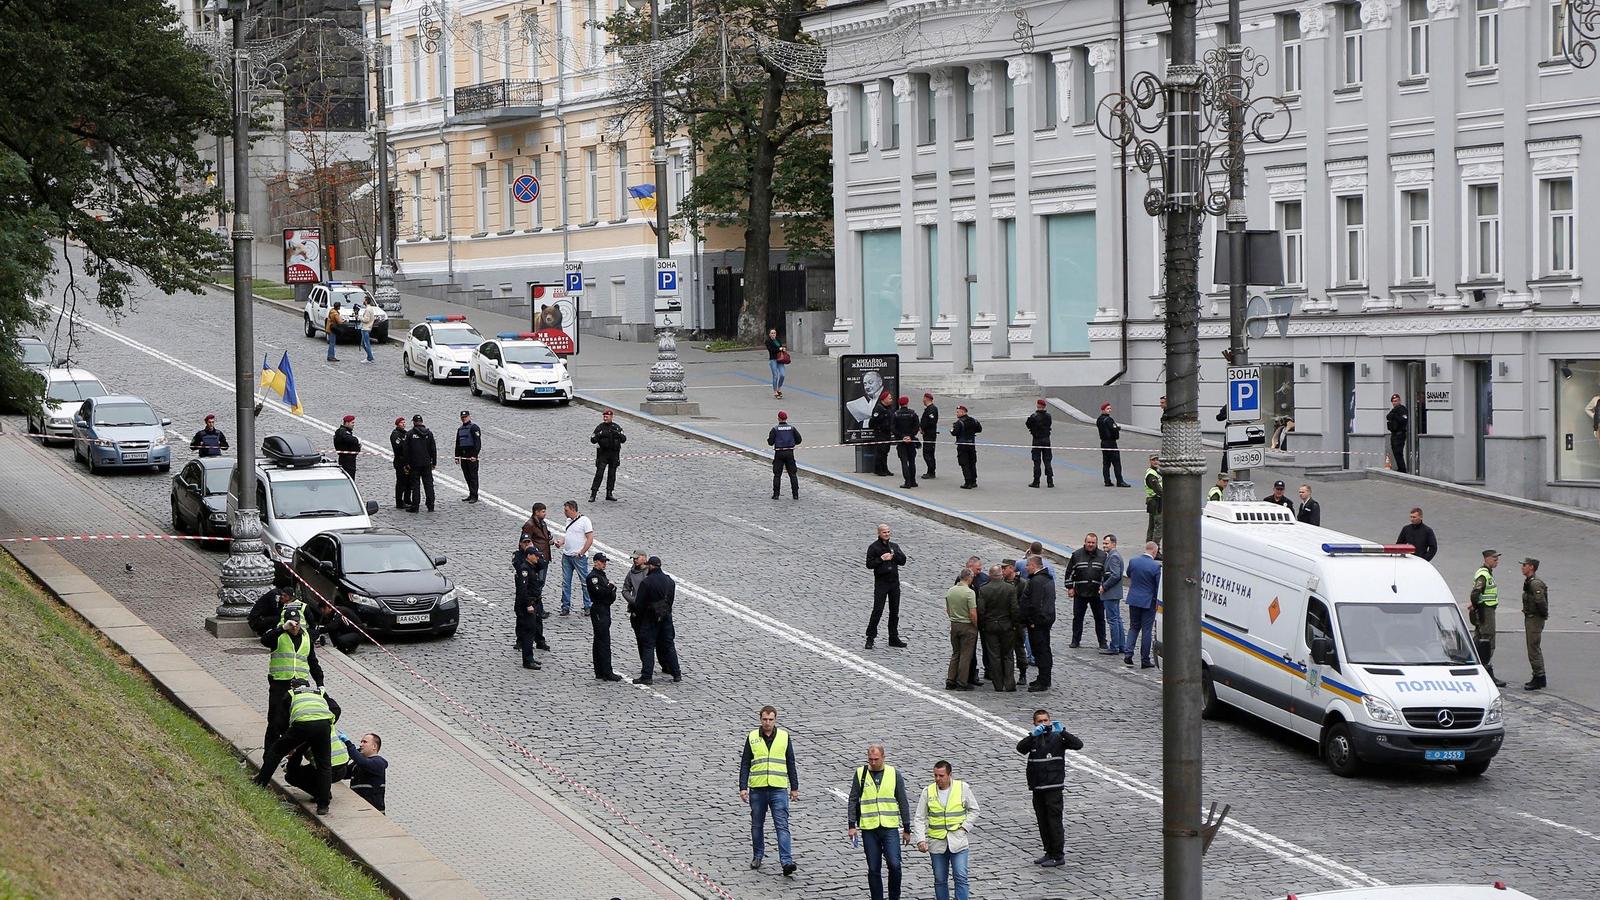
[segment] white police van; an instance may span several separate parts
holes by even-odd
[[[1482,775],[1504,742],[1502,699],[1477,658],[1473,641],[1452,593],[1436,569],[1406,546],[1370,544],[1345,534],[1297,522],[1291,510],[1264,502],[1212,502],[1204,505],[1201,592],[1204,687],[1207,716],[1215,715],[1224,703],[1317,741],[1326,764],[1339,776],[1354,776],[1365,763],[1397,762],[1452,765],[1467,775]]]

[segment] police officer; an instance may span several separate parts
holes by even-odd
[[[1528,557],[1521,562],[1522,572],[1525,578],[1522,596],[1527,652],[1533,676],[1524,686],[1525,690],[1536,690],[1545,688],[1547,684],[1542,648],[1542,633],[1549,615],[1547,584],[1537,574],[1540,563],[1536,558]]]
[[[353,481],[356,474],[356,461],[361,449],[360,439],[355,436],[353,430],[356,419],[354,415],[344,415],[340,428],[336,429],[333,436],[335,449],[339,464]]]
[[[543,621],[538,609],[536,580],[547,563],[536,548],[531,535],[523,534],[512,560],[516,580],[514,606],[516,647],[521,651],[523,668],[537,670],[543,667],[533,656],[534,648],[548,649],[543,633]]]
[[[278,765],[296,747],[306,746],[315,767],[311,792],[318,815],[326,815],[331,797],[331,765],[330,752],[333,740],[333,723],[337,715],[337,704],[328,697],[320,686],[314,688],[303,678],[294,678],[288,696],[288,726],[284,733],[266,746],[262,767],[253,781],[264,788],[271,779]]]
[[[898,400],[898,405],[891,417],[892,434],[895,440],[903,481],[902,488],[916,488],[916,460],[921,430],[919,416],[909,409],[909,397],[901,396]]]
[[[1483,563],[1476,572],[1469,600],[1470,604],[1469,619],[1474,629],[1474,637],[1482,663],[1496,686],[1503,687],[1507,684],[1495,676],[1492,663],[1496,642],[1495,616],[1498,604],[1498,590],[1494,575],[1501,554],[1497,550],[1489,549],[1482,552]]]
[[[614,422],[614,412],[607,408],[602,414],[602,421],[594,430],[591,436],[591,443],[596,445],[596,459],[594,476],[591,486],[590,503],[595,502],[603,476],[606,484],[606,501],[617,501],[614,492],[617,469],[620,463],[620,449],[627,439],[621,427]]]
[[[1122,460],[1118,444],[1120,437],[1120,426],[1115,420],[1112,414],[1112,403],[1102,403],[1096,423],[1102,457],[1102,473],[1105,486],[1113,486],[1112,476],[1115,472],[1115,487],[1130,487],[1123,478]]]
[[[1053,422],[1047,406],[1047,401],[1041,398],[1036,401],[1036,411],[1026,419],[1025,425],[1031,436],[1031,454],[1033,466],[1033,478],[1029,488],[1040,488],[1041,463],[1048,487],[1053,489],[1052,451],[1050,445]]]
[[[406,444],[408,432],[405,427],[405,418],[402,416],[395,419],[394,427],[389,437],[393,456],[393,464],[395,475],[395,497],[397,509],[405,509],[414,503],[409,483],[409,468],[406,461]]]
[[[461,423],[456,434],[454,454],[459,462],[463,476],[468,488],[468,496],[463,498],[463,502],[478,503],[479,465],[482,449],[481,428],[471,421],[470,411],[462,410],[460,414]]]
[[[1160,542],[1162,538],[1163,517],[1163,479],[1158,469],[1159,459],[1158,454],[1151,454],[1148,459],[1148,465],[1144,478],[1147,518],[1147,530],[1146,541]]]
[[[874,405],[867,424],[873,430],[873,440],[874,464],[873,475],[888,476],[892,475],[887,463],[893,431],[892,423],[894,398],[889,391],[885,390],[880,395],[878,403]]]
[[[1227,472],[1223,472],[1218,475],[1216,483],[1208,492],[1207,497],[1207,501],[1219,501],[1223,500],[1230,483],[1230,476]]]
[[[611,608],[616,596],[616,587],[609,581],[606,571],[608,557],[603,553],[596,553],[592,559],[592,566],[586,580],[589,597],[592,605],[589,615],[593,631],[593,667],[596,680],[615,682],[623,679],[612,670],[610,634]]]
[[[1395,470],[1404,473],[1408,472],[1405,451],[1410,428],[1408,408],[1401,402],[1400,393],[1391,394],[1391,408],[1386,415],[1386,427],[1390,436],[1391,460]]]
[[[794,450],[802,441],[800,432],[788,423],[788,414],[780,410],[777,414],[778,424],[769,431],[767,442],[775,450],[772,465],[773,478],[771,499],[778,499],[783,473],[787,471],[793,499],[798,499],[797,465]]]
[[[940,413],[931,393],[923,393],[923,409],[920,419],[920,425],[922,436],[922,451],[926,472],[922,475],[926,479],[934,479],[936,470],[935,457],[935,444]]]
[[[284,731],[288,722],[290,686],[294,679],[310,679],[320,686],[324,679],[323,671],[316,656],[313,637],[305,627],[299,608],[287,608],[284,613],[284,622],[268,630],[260,637],[260,643],[271,650],[268,675],[269,695],[266,728],[263,745],[268,748]]]
[[[273,587],[262,595],[254,604],[247,620],[253,632],[259,636],[274,627],[283,623],[285,609],[291,604],[298,608],[298,604],[291,589],[295,583],[293,577],[285,565],[274,563]]]
[[[433,511],[435,507],[435,494],[433,480],[433,470],[437,463],[437,447],[433,434],[424,424],[423,417],[418,413],[412,417],[412,427],[406,437],[406,460],[408,469],[409,511],[416,514],[419,510],[419,493],[425,492],[427,510]]]
[[[966,405],[957,405],[956,410],[957,416],[951,428],[951,434],[955,439],[957,455],[957,461],[963,476],[962,489],[975,489],[977,484],[976,449],[975,443],[976,435],[982,432],[982,423],[969,415]]]
[[[1052,722],[1050,713],[1043,708],[1034,711],[1032,732],[1017,743],[1016,751],[1027,756],[1026,782],[1032,794],[1034,811],[1045,854],[1033,862],[1042,867],[1057,867],[1064,864],[1063,796],[1065,773],[1064,752],[1081,750],[1084,745],[1081,739],[1066,731],[1059,722]]]
[[[209,414],[204,417],[204,427],[194,435],[189,448],[198,451],[198,455],[202,457],[214,457],[219,456],[230,447],[225,434],[215,427],[215,415]]]
[[[661,667],[677,683],[683,678],[675,644],[675,627],[672,615],[675,598],[675,581],[662,570],[662,563],[658,556],[650,556],[645,562],[647,573],[638,586],[635,597],[640,614],[639,619],[639,634],[642,676],[632,680],[636,684],[652,684],[655,661],[659,659]]]
[[[317,783],[318,771],[308,746],[297,747],[288,757],[285,773],[285,781],[292,786],[314,796]],[[330,698],[328,702],[335,716],[332,728],[333,733],[329,749],[329,785],[337,783],[345,779],[349,774],[352,746],[345,735],[337,730],[337,721],[340,714],[336,704]]]
[[[1291,514],[1295,513],[1295,507],[1294,500],[1286,495],[1286,484],[1282,480],[1274,481],[1272,493],[1265,500],[1265,502],[1275,503],[1288,509]]]

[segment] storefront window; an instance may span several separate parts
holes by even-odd
[[[1556,465],[1556,478],[1565,481],[1600,481],[1600,360],[1559,360],[1555,362]]]
[[[1295,427],[1294,385],[1294,364],[1285,362],[1262,362],[1261,367],[1262,389],[1262,425],[1267,430],[1269,450],[1288,450]]]

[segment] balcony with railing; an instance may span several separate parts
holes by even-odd
[[[532,81],[516,81],[502,79],[454,89],[454,114],[451,118],[451,124],[479,124],[503,122],[540,117],[543,107],[542,84]]]

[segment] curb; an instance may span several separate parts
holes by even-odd
[[[1561,516],[1591,524],[1600,524],[1600,513],[1592,512],[1543,501],[1530,500],[1477,487],[1448,482],[1382,468],[1367,468],[1368,477],[1378,477],[1452,494],[1493,502],[1507,506]]]

